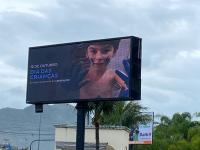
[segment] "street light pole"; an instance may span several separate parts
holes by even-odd
[[[38,139],[36,140],[31,141],[29,150],[32,150],[32,145],[34,142],[41,141],[54,141],[54,139],[45,139],[41,140],[40,138],[40,140]]]
[[[40,112],[39,121],[39,135],[38,146],[38,150],[39,150],[40,146],[40,136],[41,124],[41,114]]]

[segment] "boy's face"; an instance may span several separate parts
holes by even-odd
[[[104,45],[96,44],[92,44],[88,46],[87,51],[87,56],[90,60],[93,65],[96,66],[104,66],[104,65],[106,66],[110,61],[110,60],[114,55],[114,49],[112,45],[107,45],[109,44]]]

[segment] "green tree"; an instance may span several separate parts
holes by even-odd
[[[118,101],[120,102],[115,102],[112,109],[113,109],[111,113],[107,114],[105,113],[104,112],[103,117],[101,121],[101,124],[104,125],[111,125],[120,126],[122,124],[122,120],[121,115],[123,114],[123,110],[125,105],[125,102],[123,101]]]
[[[140,145],[136,146],[135,150],[199,150],[200,148],[200,123],[197,121],[192,121],[192,117],[190,113],[186,112],[182,113],[176,113],[172,116],[171,120],[169,117],[165,116],[160,116],[160,123],[154,129],[153,140],[153,144],[151,145]]]
[[[145,123],[151,119],[148,114],[145,114],[141,111],[145,111],[147,109],[146,107],[142,107],[139,103],[135,102],[129,102],[129,103],[125,105],[124,110],[122,116],[122,125],[131,128],[135,127],[139,123]]]
[[[171,128],[172,128],[174,133],[181,134],[181,135],[183,139],[187,139],[188,130],[189,130],[191,122],[191,114],[187,112],[185,112],[181,114],[177,113],[175,113],[172,118],[172,124]]]
[[[123,102],[115,102],[115,103],[113,106],[111,113],[108,114],[104,113],[103,116],[102,120],[102,124],[107,125],[114,125],[125,126],[130,128],[134,127],[140,122],[146,123],[145,122],[150,120],[150,117],[146,114],[142,113],[143,110],[144,112],[147,108],[146,107],[142,107],[139,103],[135,102],[127,102],[129,103]]]
[[[139,122],[143,122],[148,120],[149,119],[150,119],[148,115],[145,115],[141,113],[142,110],[146,110],[148,108],[143,107],[136,102],[129,102],[127,103],[123,101],[118,101],[120,102],[90,102],[89,105],[89,111],[93,113],[93,123],[95,127],[96,148],[98,150],[99,148],[99,128],[100,124],[103,125],[121,125],[129,127],[133,127],[135,125]]]
[[[200,112],[196,112],[193,114],[197,117],[200,117]]]
[[[200,125],[197,125],[189,129],[188,134],[188,140],[191,144],[191,149],[194,150],[199,150],[200,148]]]
[[[162,116],[160,119],[162,125],[170,125],[172,121],[171,121],[169,117],[165,116]]]
[[[191,150],[200,150],[200,135],[196,136],[195,135],[192,139],[191,144]]]
[[[123,102],[116,102],[113,106],[112,112],[109,114],[104,113],[102,119],[102,124],[107,125],[114,125],[125,126],[130,128],[134,128],[138,125],[139,121],[141,123],[145,123],[151,119],[149,115],[141,112],[147,109],[146,107],[142,107],[139,103],[135,102],[125,102],[121,101]],[[130,146],[129,149],[132,149],[132,146]]]
[[[191,150],[190,144],[185,140],[181,140],[179,141],[178,141],[174,144],[169,145],[169,146],[168,150]]]
[[[102,118],[103,114],[108,114],[112,112],[114,104],[114,102],[90,102],[89,104],[88,102],[89,110],[89,111],[93,113],[93,115],[92,122],[95,127],[95,132],[96,146],[96,150],[99,150],[99,128]]]

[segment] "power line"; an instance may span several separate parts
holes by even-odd
[[[17,130],[30,131],[37,131],[38,133],[38,129],[36,127],[34,128],[25,128],[21,126],[13,126],[9,127],[6,127],[6,129],[10,129],[8,128],[13,129],[17,129],[15,130],[19,129]],[[48,127],[48,128],[44,126],[42,126],[46,128],[45,129],[41,129],[41,131],[46,132],[47,131],[48,133],[48,131],[53,129],[53,127]],[[4,130],[4,126],[3,128],[1,127],[0,127],[0,130]]]
[[[38,133],[26,133],[22,132],[8,131],[1,131],[0,129],[0,133],[10,134],[23,135],[38,135]],[[56,135],[52,133],[40,133],[40,135],[44,135],[49,136],[47,135],[51,136],[49,135]]]
[[[25,133],[25,131],[30,132],[37,132],[38,134],[38,129],[32,129],[18,128],[0,128],[0,131],[5,131],[18,132],[24,131]],[[47,130],[39,130],[44,133],[46,132],[47,133],[50,133],[48,132],[53,130],[51,129]]]

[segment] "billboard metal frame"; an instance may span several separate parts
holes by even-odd
[[[141,62],[142,44],[142,39],[138,37],[132,36],[127,36],[123,37],[120,37],[104,39],[93,40],[85,41],[73,42],[69,43],[65,43],[49,45],[32,47],[29,48],[29,60],[30,58],[30,51],[33,51],[38,49],[39,48],[44,48],[60,46],[77,44],[86,43],[98,42],[115,40],[126,39],[130,38],[131,39],[130,48],[131,48],[130,55],[130,68],[129,87],[129,97],[108,98],[104,98],[88,99],[74,99],[58,100],[60,99],[52,100],[35,100],[28,98],[29,83],[28,82],[29,80],[27,80],[26,103],[33,104],[47,104],[66,103],[76,103],[81,102],[100,101],[121,101],[140,100],[141,98]],[[28,69],[30,65],[30,62],[28,62]],[[27,79],[28,79],[29,75],[27,72]]]

